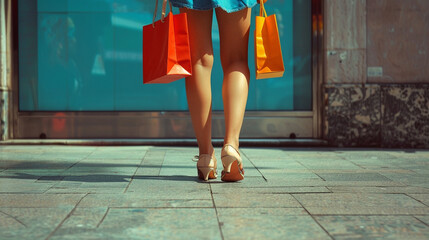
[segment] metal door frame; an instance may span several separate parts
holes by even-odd
[[[177,139],[195,138],[192,127],[189,113],[185,111],[151,112],[116,112],[112,111],[80,112],[31,112],[19,111],[18,30],[17,1],[13,1],[12,17],[13,29],[13,54],[12,58],[13,74],[12,87],[13,95],[11,107],[12,122],[10,135],[10,139],[37,139],[41,138],[58,139]],[[240,138],[246,139],[259,138],[257,139],[272,138],[282,139],[291,138],[304,138],[317,139],[322,137],[323,129],[322,115],[323,111],[323,54],[323,12],[324,0],[312,0],[312,6],[312,111],[246,111]],[[224,130],[223,111],[213,111],[212,130],[212,138],[223,138]]]

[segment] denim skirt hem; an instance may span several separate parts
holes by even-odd
[[[243,3],[239,5],[232,7],[227,7],[217,3],[213,3],[208,5],[200,6],[202,5],[193,5],[189,3],[185,2],[180,2],[172,0],[172,5],[175,7],[182,8],[186,8],[196,10],[209,10],[220,7],[221,8],[227,12],[229,13],[239,11],[246,8],[251,8],[257,4],[256,0],[253,2],[255,3],[247,4]]]

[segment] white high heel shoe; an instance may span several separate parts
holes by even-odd
[[[197,166],[198,178],[204,180],[204,181],[208,181],[208,179],[216,179],[217,177],[217,161],[215,157],[208,154],[202,154],[198,156],[195,156],[195,157],[197,164]]]
[[[239,181],[244,179],[244,173],[242,161],[239,151],[229,144],[225,144],[223,148],[222,147],[221,158],[224,169],[222,172],[221,176],[221,180],[224,181],[232,182]]]

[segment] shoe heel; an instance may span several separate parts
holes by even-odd
[[[221,158],[222,162],[224,166],[224,171],[228,173],[231,171],[231,167],[233,162],[238,160],[237,159],[237,158],[233,156],[228,156],[230,155],[226,156],[225,156]]]
[[[239,181],[244,179],[244,172],[242,164],[242,162],[239,151],[231,145],[227,144],[223,147],[222,151],[222,155],[221,159],[223,164],[224,169],[222,172],[221,179],[222,181],[233,182]]]
[[[221,180],[223,181],[230,182],[234,182],[239,181],[244,179],[244,171],[240,166],[240,164],[238,160],[234,161],[228,166],[230,168],[230,172],[225,171],[227,170],[226,167],[224,171],[222,171]]]
[[[203,168],[198,168],[198,177],[203,180],[208,181],[209,178],[216,178],[216,177],[215,173],[214,168],[209,168],[201,167]]]

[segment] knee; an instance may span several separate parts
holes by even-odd
[[[210,68],[210,70],[213,66],[214,60],[213,54],[206,53],[198,56],[192,56],[192,61],[194,66],[198,65],[199,66],[206,68]]]
[[[248,58],[247,54],[243,53],[244,54],[229,54],[226,56],[222,56],[221,58],[222,68],[225,70],[230,68],[234,68],[238,67],[240,68],[244,67],[248,67]]]

